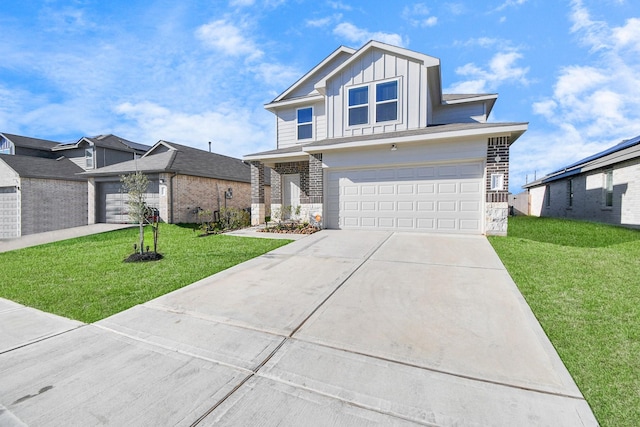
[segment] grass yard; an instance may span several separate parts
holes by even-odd
[[[516,217],[509,219],[509,236],[489,239],[549,337],[595,414],[602,426],[640,426],[640,231],[592,223],[546,218]]]
[[[287,244],[291,240],[281,240],[214,235],[198,238],[191,228],[175,225],[161,224],[159,235],[158,251],[164,255],[164,260],[142,263],[123,263],[124,259],[133,252],[133,244],[138,241],[138,228],[127,229],[68,240],[4,253],[0,253],[0,296],[31,307],[88,323],[99,320],[187,285],[225,269]],[[145,244],[152,245],[151,230],[146,230]]]

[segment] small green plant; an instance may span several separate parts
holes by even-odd
[[[223,208],[220,213],[220,225],[223,230],[230,230],[237,229],[249,226],[251,221],[250,215],[248,211],[236,208]]]

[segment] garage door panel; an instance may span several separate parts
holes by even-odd
[[[20,213],[18,200],[19,201],[17,190],[15,187],[0,187],[0,239],[13,238],[19,237],[19,217]]]
[[[396,230],[434,232],[454,232],[478,234],[482,232],[482,215],[484,190],[482,164],[478,163],[442,165],[424,165],[415,167],[383,168],[347,171],[327,171],[327,227],[332,228],[378,228]]]

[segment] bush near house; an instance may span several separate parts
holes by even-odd
[[[637,426],[640,421],[640,292],[638,287],[640,274],[640,231],[602,224],[547,218],[515,217],[509,219],[509,237],[490,237],[490,241],[552,342],[595,414],[602,426]]]

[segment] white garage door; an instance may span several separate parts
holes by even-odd
[[[482,233],[483,185],[483,168],[480,162],[442,165],[429,165],[406,167],[327,171],[327,208],[326,219],[328,228],[353,229],[384,229],[393,230],[477,234]]]
[[[15,187],[0,187],[0,239],[13,238],[19,237],[19,217],[18,194]]]

